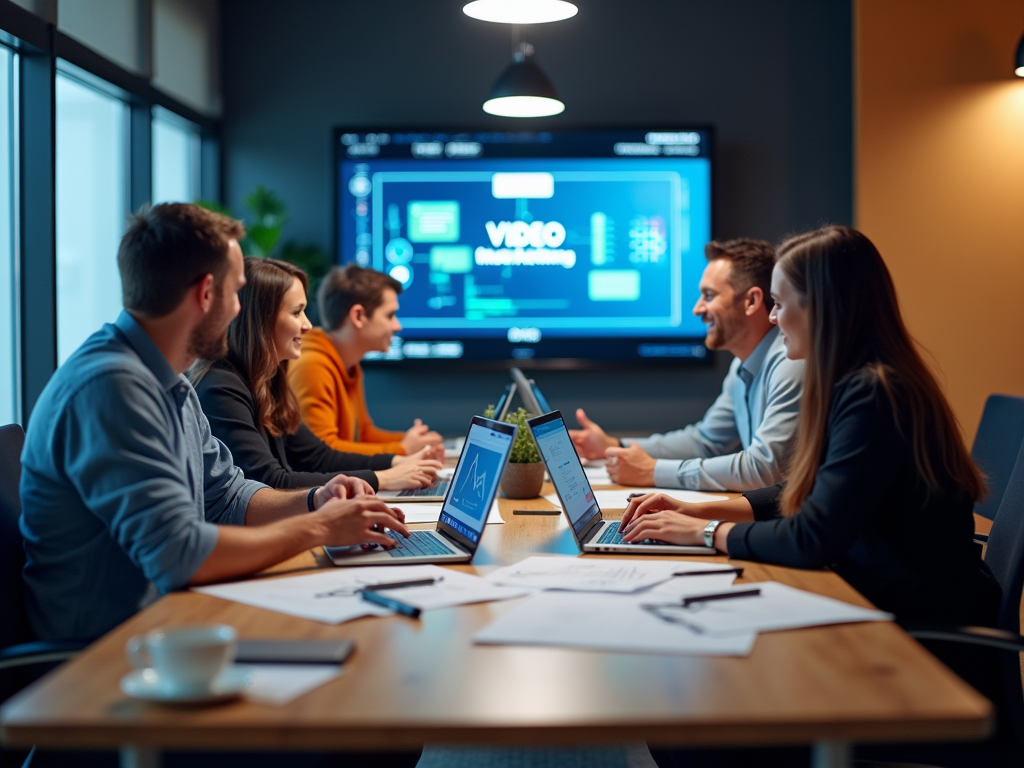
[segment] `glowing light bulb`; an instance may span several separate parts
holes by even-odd
[[[466,15],[479,20],[499,23],[520,24],[547,23],[571,18],[578,13],[578,8],[573,3],[562,0],[476,0],[464,6],[463,11]]]

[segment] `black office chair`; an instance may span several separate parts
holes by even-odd
[[[21,508],[19,490],[21,468],[20,456],[24,441],[24,432],[18,424],[0,426],[0,702],[4,701],[56,663],[71,657],[85,646],[84,642],[77,641],[59,642],[34,642],[25,610],[22,571],[25,561],[23,542],[19,527]],[[0,762],[7,764],[21,764],[26,755],[0,750]]]
[[[982,766],[987,768],[1018,767],[1024,765],[1024,692],[1021,679],[1020,653],[1024,653],[1024,636],[1020,636],[1020,615],[1024,582],[1024,447],[1018,446],[1012,471],[1007,473],[1007,482],[989,535],[975,534],[976,541],[987,544],[985,561],[1003,590],[997,628],[905,625],[907,632],[917,639],[934,642],[949,642],[999,650],[999,675],[1002,692],[1003,716],[1012,724],[999,738],[978,744],[921,745],[904,747],[871,748],[865,752],[871,757],[893,754],[901,761],[914,760],[945,767]],[[871,766],[892,765],[889,757],[886,761],[858,760],[857,765]]]
[[[972,459],[987,476],[988,496],[977,504],[974,511],[978,514],[989,519],[994,519],[1011,473],[1019,450],[1024,440],[1024,397],[996,394],[992,394],[987,400],[971,451]]]

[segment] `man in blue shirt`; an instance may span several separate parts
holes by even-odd
[[[706,323],[708,349],[723,349],[735,355],[719,396],[699,422],[666,434],[619,440],[611,438],[579,408],[576,415],[583,429],[571,431],[579,454],[589,459],[608,458],[608,476],[619,484],[712,491],[745,491],[773,485],[781,480],[788,450],[795,435],[803,380],[803,361],[788,360],[778,329],[768,320],[773,303],[769,292],[775,252],[769,243],[745,238],[707,244],[705,252],[709,262],[700,281],[700,296],[692,312]]]
[[[213,437],[195,393],[183,374],[197,358],[215,359],[226,354],[226,330],[240,309],[237,293],[246,280],[238,240],[245,234],[241,223],[190,204],[162,204],[135,215],[117,253],[125,308],[117,320],[94,333],[54,374],[34,407],[23,454],[21,526],[27,558],[24,572],[29,618],[39,639],[92,638],[105,633],[164,592],[253,573],[316,546],[376,542],[389,547],[392,542],[379,530],[383,526],[408,534],[395,512],[364,493],[373,493],[363,481],[340,476],[318,490],[277,491],[244,478],[225,446]]]

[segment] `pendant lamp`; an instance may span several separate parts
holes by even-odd
[[[534,48],[528,43],[522,42],[513,55],[513,61],[497,80],[483,106],[484,111],[493,115],[507,117],[538,117],[555,115],[564,111],[566,105],[558,98],[552,83],[533,60]]]
[[[1024,36],[1023,34],[1016,49],[1015,66],[1015,75],[1024,79]]]
[[[463,11],[466,15],[479,20],[500,23],[519,24],[547,23],[571,18],[577,14],[578,8],[572,3],[565,0],[476,0],[464,6]]]

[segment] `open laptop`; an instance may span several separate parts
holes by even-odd
[[[493,419],[497,421],[504,421],[516,391],[517,386],[514,382],[505,386],[505,389],[495,405]],[[445,439],[443,444],[445,451],[445,458],[455,458],[459,456],[465,442],[465,436],[459,436]]]
[[[579,548],[587,553],[697,555],[714,555],[715,549],[702,546],[683,546],[652,540],[636,543],[624,542],[619,532],[619,522],[604,520],[600,509],[560,412],[554,411],[527,421],[547,468]]]
[[[509,456],[518,427],[477,416],[473,418],[435,530],[413,530],[408,539],[393,531],[386,532],[398,545],[390,550],[374,545],[356,545],[349,547],[323,547],[333,564],[341,566],[419,563],[453,563],[470,561],[478,546],[491,507],[498,491],[499,481]]]
[[[510,374],[514,383],[518,388],[518,392],[526,410],[531,414],[535,416],[548,413],[552,410],[533,379],[528,379],[518,367],[511,367]]]

